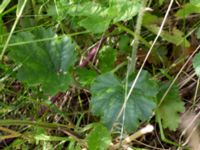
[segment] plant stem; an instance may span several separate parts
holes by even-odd
[[[134,31],[133,31],[122,24],[118,23],[115,23],[116,26],[120,28],[120,29],[133,36],[134,38],[135,36],[135,35]],[[141,36],[139,34],[139,38],[140,42],[142,42],[146,47],[150,48],[151,46],[147,40]]]
[[[136,29],[135,27],[134,42],[132,48],[131,62],[130,63],[128,70],[128,76],[131,72],[135,72],[136,60],[136,56],[139,43],[141,29],[143,17],[145,11],[145,7],[147,2],[147,0],[142,0],[140,10],[137,18]]]

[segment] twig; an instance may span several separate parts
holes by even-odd
[[[149,124],[149,125],[146,126],[135,133],[127,137],[120,143],[115,144],[115,145],[111,143],[110,149],[119,149],[120,145],[124,146],[125,145],[126,145],[140,137],[148,133],[151,133],[154,129],[154,127],[153,126]]]

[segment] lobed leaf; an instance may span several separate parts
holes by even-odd
[[[106,150],[109,146],[111,142],[111,136],[109,132],[106,127],[105,127],[101,124],[96,124],[92,131],[91,131],[87,137],[87,141],[89,150]]]
[[[80,26],[84,27],[85,28],[89,31],[95,33],[101,33],[105,31],[107,29],[108,29],[111,19],[110,18],[98,15],[91,15],[84,19],[79,22]]]
[[[124,87],[120,81],[111,73],[108,73],[98,76],[92,85],[91,89],[92,95],[91,106],[93,114],[94,114],[101,117],[101,121],[109,128],[110,128],[114,125],[118,125],[123,122],[122,121],[122,117],[121,115],[118,119],[117,117],[119,114],[123,105],[124,101],[125,91]],[[125,114],[125,123],[124,127],[127,132],[130,132],[136,129],[141,121],[143,121],[149,118],[152,114],[153,110],[155,107],[155,101],[157,93],[157,87],[155,81],[151,80],[149,75],[147,71],[143,71],[134,90],[130,97],[130,98],[127,103]]]
[[[178,87],[175,85],[174,84],[172,88],[169,92],[159,107],[157,108],[156,113],[157,117],[159,115],[162,122],[164,128],[168,128],[171,130],[175,131],[177,128],[180,121],[180,117],[179,113],[183,112],[185,110],[184,105],[184,104],[181,100],[180,96],[179,95]],[[158,96],[158,100],[160,100],[165,92],[169,86],[169,83],[165,83],[160,86],[160,88]],[[158,101],[158,105],[160,102],[161,101]]]
[[[51,40],[37,43],[32,41],[30,44],[23,44],[12,47],[11,51],[9,55],[15,62],[23,66],[18,70],[17,77],[20,80],[26,82],[29,86],[41,85],[42,89],[48,94],[52,95],[59,91],[65,91],[68,87],[72,79],[69,70],[74,64],[76,59],[75,50],[75,44],[66,36],[61,39],[56,38],[53,40]],[[39,29],[41,30],[34,31],[34,34],[27,32],[22,32],[13,37],[12,42],[17,43],[37,40],[41,38],[42,39],[54,37],[54,35],[51,30]]]

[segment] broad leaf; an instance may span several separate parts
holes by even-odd
[[[196,75],[199,77],[200,77],[200,53],[198,53],[198,55],[197,53],[193,59],[193,66],[195,70]]]
[[[93,114],[94,114],[101,117],[101,121],[108,127],[110,128],[114,125],[118,125],[122,123],[122,117],[121,115],[118,119],[117,117],[119,114],[124,102],[125,90],[123,84],[111,73],[107,73],[97,77],[97,78],[92,85],[91,89],[92,95],[91,106]],[[151,78],[148,72],[144,71],[141,75],[132,94],[131,95],[127,103],[125,114],[125,131],[130,132],[136,129],[141,121],[143,121],[147,119],[152,115],[152,111],[155,107],[155,101],[157,93],[157,86],[155,82],[156,81],[151,80]],[[129,87],[132,84],[130,83]]]
[[[47,93],[52,95],[59,91],[65,91],[68,87],[72,79],[70,74],[69,70],[73,65],[76,59],[75,53],[74,48],[75,50],[75,45],[68,37],[64,37],[61,39],[56,38],[53,40],[45,41],[37,43],[33,42],[29,44],[23,44],[12,47],[12,49],[9,55],[15,62],[23,66],[18,70],[17,77],[20,80],[25,82],[31,86],[36,85],[41,85],[43,90]],[[21,32],[12,38],[13,43],[17,43],[37,40],[41,38],[42,39],[54,37],[54,34],[49,30],[42,29],[34,32],[34,34],[27,32]]]
[[[164,128],[168,128],[171,130],[175,131],[177,128],[180,121],[180,117],[179,113],[183,112],[185,110],[184,108],[184,104],[181,100],[177,86],[174,85],[167,95],[164,99],[164,100],[161,104],[157,109],[156,111],[156,115],[160,115],[159,116],[162,122]],[[165,83],[165,84],[162,83],[161,87],[160,85],[160,90],[158,96],[158,103],[159,105],[161,99],[163,95],[166,91],[169,86],[169,83]]]
[[[87,137],[87,141],[89,150],[106,150],[109,146],[111,142],[111,136],[107,128],[105,127],[101,124],[97,124],[89,134]]]
[[[86,2],[80,2],[68,5],[64,4],[62,4],[60,0],[60,7],[66,10],[65,13],[67,15],[73,16],[78,18],[80,27],[83,27],[89,31],[93,33],[102,33],[107,30],[111,22],[115,23],[121,21],[126,21],[130,19],[137,14],[140,7],[140,5],[139,1],[130,2],[125,0],[109,1],[109,5],[106,6],[99,2],[90,2],[92,1]]]

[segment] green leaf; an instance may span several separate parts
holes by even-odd
[[[179,95],[178,87],[175,85],[174,84],[172,88],[169,92],[162,103],[161,104],[157,109],[156,111],[156,115],[159,115],[162,122],[164,128],[168,128],[173,131],[175,131],[177,128],[180,122],[180,117],[179,113],[184,112],[185,108],[184,109],[184,104],[181,100],[180,96]],[[158,100],[162,100],[161,99],[163,95],[166,91],[170,84],[171,83],[162,83],[160,87],[160,90],[158,96]],[[160,102],[161,101],[158,101],[158,105]]]
[[[99,67],[102,73],[103,72],[107,72],[112,70],[113,69],[116,58],[116,50],[108,46],[104,46],[100,51],[99,56]]]
[[[123,84],[111,73],[107,73],[102,75],[101,75],[96,79],[92,85],[91,89],[92,95],[91,106],[93,114],[94,114],[101,117],[101,121],[109,128],[110,128],[115,124],[119,125],[122,121],[122,117],[120,117],[117,121],[117,117],[123,105],[124,101],[125,90]],[[151,78],[147,71],[143,71],[136,85],[136,86],[127,103],[125,114],[125,125],[124,127],[127,132],[131,132],[137,128],[140,122],[145,120],[149,118],[152,114],[152,112],[155,107],[155,101],[157,93],[157,86],[155,82],[156,81],[151,80]],[[129,83],[130,87],[131,83]]]
[[[37,43],[33,42],[29,44],[23,44],[12,47],[12,49],[9,55],[15,62],[23,66],[18,70],[17,77],[20,80],[25,82],[31,86],[37,85],[41,85],[42,89],[47,93],[52,95],[60,91],[65,91],[68,87],[71,81],[72,81],[71,76],[69,70],[74,64],[76,59],[75,50],[75,45],[67,36],[60,39],[56,38],[53,40],[45,41]],[[50,38],[55,36],[50,30],[41,29],[41,30],[34,31],[34,34],[27,32],[21,32],[12,38],[13,43],[17,43],[36,40]]]
[[[109,146],[111,142],[111,136],[109,132],[106,127],[105,127],[101,124],[97,124],[89,134],[87,137],[87,141],[89,150],[106,150]]]
[[[162,18],[159,17],[155,15],[150,14],[152,13],[146,12],[145,13],[143,19],[143,25],[146,26],[150,24],[160,24],[162,22]]]
[[[78,16],[80,21],[79,20],[79,25],[83,27],[89,31],[95,33],[101,33],[108,29],[109,26],[112,20],[114,22],[125,21],[126,21],[130,19],[137,14],[140,7],[140,5],[139,1],[129,1],[119,0],[121,1],[116,1],[110,2],[110,3],[109,7],[104,7],[101,3],[95,2],[86,2],[80,3],[82,2],[72,4],[70,5],[65,5],[66,14],[72,16]],[[62,6],[61,6],[61,7],[65,8]]]
[[[100,16],[95,15],[91,15],[84,19],[79,22],[80,26],[81,26],[85,28],[89,31],[95,33],[101,33],[105,31],[109,26],[111,19],[109,17],[105,17],[98,15]]]
[[[121,51],[126,53],[127,51],[131,50],[130,41],[131,41],[129,37],[126,35],[121,35],[120,37],[119,44],[119,48]]]
[[[76,70],[77,76],[78,74],[78,79],[82,86],[86,86],[91,84],[95,78],[96,78],[97,74],[95,71],[86,69],[87,68],[79,68]]]
[[[66,10],[67,14],[71,15],[72,16],[90,16],[91,14],[94,15],[98,15],[103,11],[103,7],[99,4],[95,2],[87,2],[83,3],[79,3],[66,6],[67,8]]]
[[[200,13],[200,6],[192,3],[187,3],[189,4],[186,4],[183,8],[178,10],[176,14],[177,17],[184,18],[188,17],[190,14],[195,13]]]
[[[174,44],[178,46],[181,45],[185,47],[189,47],[190,45],[189,41],[186,38],[186,37],[183,32],[175,28],[173,28],[172,33],[171,33],[167,31],[163,30],[160,36],[162,37],[162,39]],[[145,13],[144,17],[143,26],[147,29],[153,33],[157,35],[158,32],[160,28],[157,24],[160,24],[162,22],[163,18],[160,18],[147,12],[148,13]]]
[[[133,16],[137,15],[138,12],[140,7],[140,3],[138,1],[134,1],[118,0],[110,0],[110,7],[108,9],[108,17],[109,15],[112,19],[113,17],[113,22],[115,23],[121,21],[125,21],[130,20]]]
[[[159,4],[160,6],[164,4],[163,3],[166,1],[164,0],[159,0]]]
[[[179,30],[175,28],[174,28],[172,32],[172,34],[167,31],[165,31],[163,30],[160,36],[165,40],[176,45],[177,46],[182,45],[186,47],[189,47],[190,45],[189,41],[184,37],[184,33]],[[153,24],[149,25],[151,24],[147,25],[145,25],[145,29],[146,27],[147,29],[155,34],[157,34],[159,30],[159,26]]]
[[[101,33],[105,31],[109,26],[111,20],[109,16],[108,18],[107,12],[107,8],[100,5],[99,3],[95,2],[85,2],[83,3],[79,2],[69,5],[65,5],[65,8],[62,6],[66,11],[65,14],[79,18],[78,19],[77,21],[80,26],[83,27],[89,31],[95,33]],[[61,5],[63,5],[62,3]]]
[[[198,53],[198,55],[197,53],[193,59],[193,66],[195,70],[196,75],[199,77],[200,77],[200,53]]]

